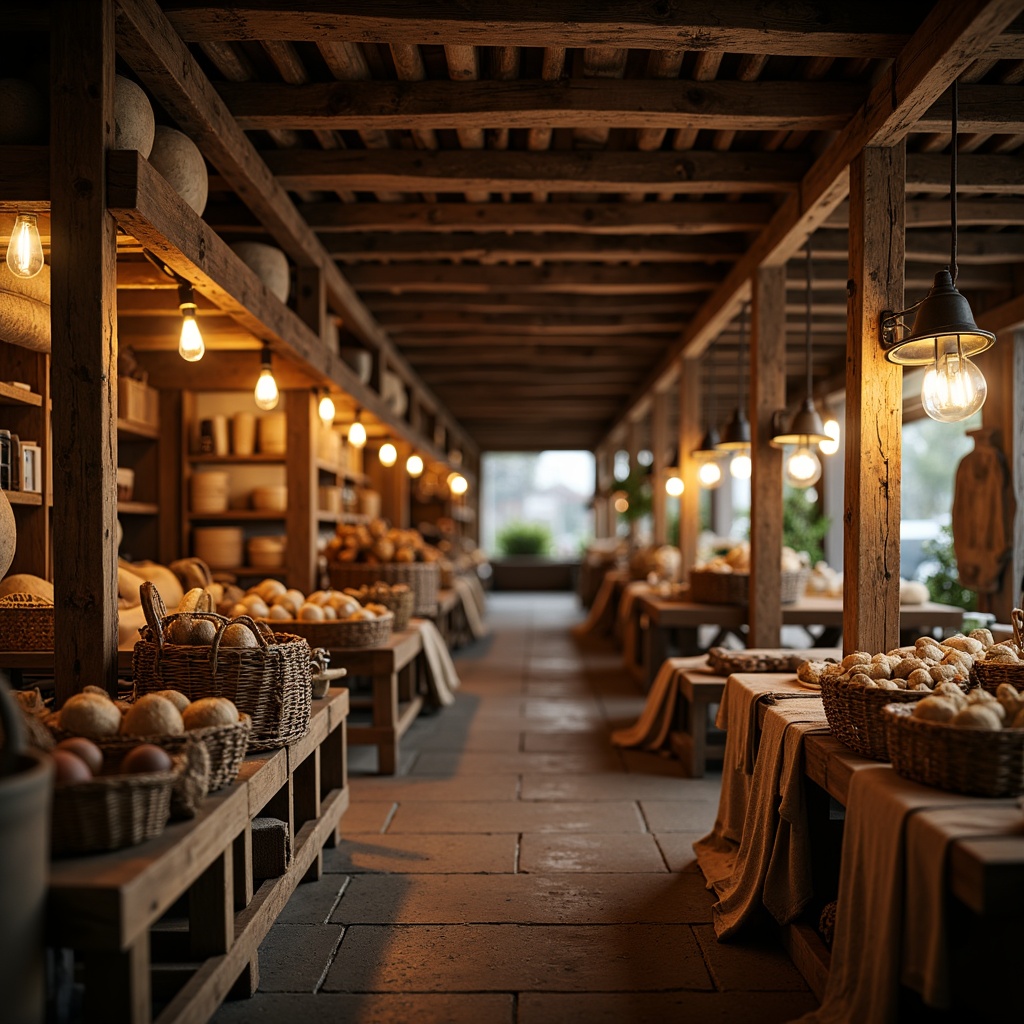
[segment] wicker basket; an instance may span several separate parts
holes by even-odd
[[[393,627],[394,631],[401,631],[406,629],[413,614],[416,598],[415,592],[411,589],[404,592],[383,596],[373,596],[373,602],[388,608],[394,614],[394,622]]]
[[[178,617],[163,615],[163,601],[149,582],[142,585],[143,605],[149,625],[133,650],[133,674],[138,694],[176,688],[192,700],[212,696],[228,697],[242,713],[252,717],[249,750],[264,750],[284,746],[301,738],[308,731],[311,705],[311,650],[305,638],[262,629],[248,616],[232,620],[246,624],[257,638],[256,648],[221,648],[222,629],[210,646],[173,645],[164,639],[164,624]],[[229,620],[214,613],[196,613],[193,617],[208,618],[225,625]]]
[[[330,585],[337,590],[381,581],[390,584],[403,583],[409,586],[414,595],[414,615],[436,615],[440,585],[440,567],[438,563],[422,562],[407,563],[390,562],[377,565],[369,565],[357,563],[332,563],[329,567]]]
[[[52,651],[54,647],[54,608],[52,603],[35,595],[14,593],[0,599],[0,651]]]
[[[689,575],[690,589],[690,600],[696,603],[746,605],[749,601],[749,573],[727,573],[692,569]],[[810,573],[807,568],[794,572],[781,572],[780,604],[794,604],[804,593]]]
[[[310,646],[329,649],[370,647],[387,643],[391,636],[396,617],[390,612],[374,619],[313,621],[299,620],[275,620],[274,624],[308,641]]]
[[[173,760],[173,769],[169,772],[128,775],[101,776],[85,783],[56,785],[54,789],[51,824],[51,849],[55,856],[78,855],[115,850],[134,845],[161,834],[170,817],[172,791],[187,766],[185,755],[178,755]]]
[[[954,792],[987,797],[1016,797],[1024,794],[1024,729],[974,730],[916,718],[911,715],[912,709],[903,703],[886,708],[885,717],[889,735],[888,745],[893,767],[900,775],[922,784]]]
[[[994,694],[1000,684],[1007,683],[1024,692],[1024,661],[1020,664],[1014,664],[978,662],[972,667],[971,674],[972,683],[979,685]],[[1014,608],[1011,619],[1013,630],[1013,645],[1018,655],[1024,660],[1024,611]]]

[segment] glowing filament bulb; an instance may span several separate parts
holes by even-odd
[[[16,276],[22,278],[32,278],[40,272],[44,264],[43,250],[37,224],[37,216],[30,214],[17,214],[6,254],[6,262],[11,272]]]
[[[394,445],[390,443],[384,443],[379,450],[379,459],[382,465],[388,468],[395,465],[397,458],[397,451]]]
[[[196,305],[192,303],[185,303],[180,306],[183,319],[179,339],[178,351],[181,358],[190,362],[196,362],[202,359],[205,353],[205,344],[196,319]]]
[[[409,456],[406,462],[406,470],[409,476],[413,478],[418,478],[424,472],[424,463],[420,456],[414,454]]]
[[[701,486],[707,489],[713,489],[719,486],[723,479],[722,469],[717,460],[710,460],[701,464],[698,470],[698,478]]]
[[[273,374],[270,351],[268,346],[264,346],[261,369],[254,391],[254,397],[257,407],[266,411],[273,410],[277,406],[279,399],[279,390]]]
[[[733,478],[746,480],[751,478],[752,470],[752,464],[750,456],[746,453],[733,456],[730,465],[730,473]]]
[[[336,407],[329,393],[325,390],[320,400],[318,407],[318,414],[320,419],[326,427],[333,423],[336,412]]]
[[[452,494],[458,496],[464,495],[468,489],[468,482],[462,475],[455,473],[450,480],[449,485]]]
[[[679,476],[671,476],[666,479],[665,488],[667,495],[674,497],[678,497],[682,495],[685,489],[684,481]]]
[[[831,440],[819,442],[819,451],[825,455],[833,455],[839,450],[840,428],[838,421],[834,416],[830,416],[826,421],[824,425],[824,431]]]
[[[356,448],[361,448],[366,444],[367,436],[366,431],[357,414],[357,419],[350,425],[348,433],[348,443]]]
[[[932,368],[926,373],[922,387],[922,405],[928,416],[940,422],[958,422],[968,418],[981,408],[987,396],[987,383],[982,373],[970,359],[964,356],[958,336],[955,351],[940,353],[938,340],[936,344],[936,359]]]
[[[820,461],[810,445],[803,445],[789,456],[785,465],[784,474],[786,481],[794,487],[803,488],[809,487],[820,479],[822,467]]]

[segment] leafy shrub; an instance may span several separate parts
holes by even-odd
[[[550,553],[553,541],[551,532],[547,526],[541,523],[521,522],[511,522],[499,531],[496,538],[499,550],[504,555],[538,555],[545,556]]]
[[[810,501],[804,490],[792,488],[785,492],[783,507],[783,544],[798,552],[805,552],[809,555],[812,565],[824,558],[822,542],[829,531],[830,521],[829,517],[821,515],[817,504]]]
[[[958,580],[957,566],[953,544],[952,527],[948,524],[942,527],[939,538],[925,541],[922,546],[923,553],[930,561],[933,571],[922,580],[927,587],[932,601],[973,611],[977,609],[977,593],[962,586]]]

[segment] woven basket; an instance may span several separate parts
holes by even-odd
[[[52,651],[54,647],[54,611],[53,604],[35,595],[15,593],[0,598],[0,651]]]
[[[78,855],[115,850],[134,845],[161,834],[170,817],[172,791],[186,767],[185,755],[173,757],[173,767],[171,772],[102,776],[85,783],[56,785],[54,789],[51,824],[51,849],[55,856]]]
[[[388,608],[394,615],[393,630],[397,632],[406,629],[413,614],[416,598],[415,593],[411,590],[383,596],[374,596],[373,601]]]
[[[414,615],[436,615],[441,572],[438,563],[423,562],[413,563],[390,562],[373,566],[356,563],[332,563],[328,569],[332,588],[357,587],[379,581],[391,584],[403,583],[409,586],[414,595]]]
[[[979,685],[994,694],[1000,684],[1007,683],[1024,692],[1024,664],[1007,664],[979,662],[972,667],[971,674],[972,683]],[[1013,629],[1013,645],[1018,655],[1024,660],[1024,612],[1020,609],[1014,609],[1011,618]]]
[[[221,647],[222,628],[210,646],[173,645],[164,639],[164,626],[179,616],[163,614],[163,603],[156,589],[147,581],[142,587],[143,605],[149,625],[133,650],[133,674],[138,694],[177,688],[191,700],[212,696],[228,697],[239,710],[252,718],[249,750],[271,749],[293,743],[308,731],[311,705],[311,650],[305,638],[264,630],[246,616],[231,621],[214,613],[194,613],[193,617],[210,619],[223,625],[230,621],[243,622],[257,639],[257,648]]]
[[[311,647],[320,647],[328,649],[370,647],[387,643],[391,636],[395,618],[390,612],[377,618],[351,621],[347,620],[314,621],[300,620],[275,620],[275,624],[291,633],[306,639]]]
[[[912,707],[901,704],[888,706],[885,713],[889,736],[888,745],[893,767],[900,775],[922,784],[954,792],[989,797],[1016,797],[1024,794],[1024,729],[974,730],[916,718],[911,715]]]
[[[749,573],[724,573],[692,569],[689,575],[690,589],[690,599],[695,603],[745,605],[749,603]],[[780,604],[794,604],[804,593],[810,573],[807,568],[794,572],[781,572]]]

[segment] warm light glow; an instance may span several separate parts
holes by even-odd
[[[629,508],[629,501],[624,497],[620,497],[615,500],[614,505],[615,510],[617,513],[624,514]]]
[[[465,494],[468,489],[468,481],[460,474],[454,474],[454,477],[450,480],[449,487],[453,495],[460,496]]]
[[[674,497],[679,497],[684,493],[685,487],[684,481],[677,476],[671,476],[666,479],[665,488],[667,495]]]
[[[362,448],[366,443],[367,437],[365,428],[358,418],[350,425],[348,433],[348,443],[357,448]]]
[[[415,454],[411,454],[406,461],[406,470],[409,476],[413,478],[418,478],[424,472],[424,464],[422,458]]]
[[[730,463],[730,474],[735,479],[750,479],[752,474],[752,463],[749,454],[738,454],[733,457]]]
[[[923,409],[930,418],[942,422],[957,422],[967,419],[983,405],[987,396],[987,383],[983,374],[971,360],[964,356],[958,338],[954,351],[939,353],[940,341],[950,341],[944,338],[936,342],[936,362],[925,375],[921,391]]]
[[[722,469],[717,460],[709,460],[702,463],[698,470],[698,478],[701,486],[707,489],[713,489],[719,486],[723,479]]]
[[[22,278],[32,278],[40,272],[44,264],[44,254],[37,224],[37,216],[30,214],[17,214],[6,254],[6,262],[11,272],[16,276]]]
[[[257,407],[265,411],[273,410],[277,406],[279,399],[279,393],[276,381],[270,368],[264,367],[261,371],[254,390],[254,396]]]
[[[395,465],[397,458],[397,450],[394,445],[388,442],[382,445],[379,451],[379,460],[383,466],[389,468]]]
[[[824,424],[824,432],[829,436],[830,440],[819,442],[819,451],[823,454],[828,456],[836,454],[839,449],[840,430],[840,426],[838,421],[834,415],[830,415]]]
[[[205,353],[205,345],[197,321],[195,304],[183,303],[180,307],[183,319],[179,340],[178,352],[182,359],[191,362],[196,362],[202,359]]]
[[[791,485],[798,488],[806,488],[817,482],[820,478],[822,469],[820,461],[810,445],[804,445],[796,449],[787,459],[784,468],[784,479]]]
[[[334,420],[336,412],[336,407],[329,393],[325,390],[318,407],[318,415],[324,425],[328,426],[332,424]]]

